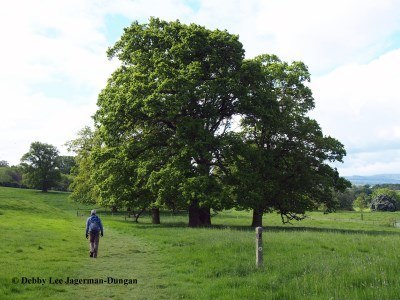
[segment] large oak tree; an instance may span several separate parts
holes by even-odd
[[[214,170],[221,166],[221,146],[236,108],[241,88],[237,83],[244,52],[237,36],[218,30],[211,31],[195,24],[185,25],[178,22],[166,22],[152,18],[148,24],[133,23],[124,33],[121,38],[108,52],[109,58],[117,57],[122,65],[112,74],[105,89],[101,92],[98,102],[99,109],[94,117],[106,147],[119,147],[123,145],[128,159],[146,161],[153,166],[152,174],[153,192],[158,199],[165,203],[172,202],[171,195],[180,196],[173,200],[174,205],[187,208],[189,212],[189,226],[198,226],[210,223],[210,208],[221,207],[220,203],[222,188]],[[171,177],[175,178],[173,187],[159,187],[170,181]]]

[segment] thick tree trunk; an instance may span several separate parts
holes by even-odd
[[[189,215],[189,227],[210,226],[211,222],[210,207],[200,207],[198,202],[197,200],[193,200],[190,204],[188,209]],[[199,157],[198,161],[199,161],[198,171],[204,176],[209,176],[210,172],[210,167],[207,162],[207,161],[208,160],[203,157]]]
[[[41,188],[42,192],[44,192],[44,193],[48,192],[48,186],[45,181],[42,181]]]
[[[253,217],[251,227],[262,227],[262,224],[263,210],[259,208],[254,208],[253,211]]]
[[[158,207],[154,207],[151,209],[152,213],[152,224],[160,224],[160,212]]]
[[[211,226],[211,221],[210,208],[200,208],[198,205],[197,201],[190,203],[188,211],[189,211],[189,227]]]
[[[200,208],[199,211],[199,216],[200,222],[202,226],[211,226],[211,219],[210,208]]]
[[[189,206],[188,210],[189,214],[189,222],[188,226],[191,227],[199,227],[200,225],[200,214],[198,204],[197,202],[192,202]]]

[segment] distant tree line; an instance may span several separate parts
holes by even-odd
[[[386,211],[395,211],[400,210],[400,184],[379,184],[373,186],[369,185],[359,186],[354,185],[342,192],[338,192],[335,196],[338,204],[338,209],[347,210],[354,210],[354,208],[364,209],[369,208],[367,209]],[[379,207],[378,203],[382,203]]]
[[[0,160],[0,186],[13,187],[27,187],[22,184],[22,171],[20,167],[18,166],[10,166],[8,162],[4,160]]]

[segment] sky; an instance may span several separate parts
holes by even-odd
[[[91,116],[95,113],[98,93],[105,87],[107,79],[118,65],[118,61],[107,59],[106,50],[118,40],[126,27],[136,20],[144,24],[153,16],[169,21],[178,19],[183,23],[196,23],[211,29],[227,30],[233,34],[238,34],[248,58],[264,53],[275,54],[285,61],[303,61],[309,68],[311,75],[310,86],[313,92],[316,107],[310,114],[321,126],[325,135],[329,135],[341,141],[345,146],[347,153],[343,163],[335,164],[342,176],[400,173],[400,1],[393,0],[164,0],[3,0],[0,12],[0,36],[2,40],[0,51],[0,160],[6,160],[12,165],[18,164],[32,142],[39,141],[56,146],[62,155],[67,155],[65,143],[75,138],[80,129],[93,123]]]

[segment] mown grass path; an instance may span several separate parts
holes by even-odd
[[[157,265],[158,256],[154,254],[151,246],[140,238],[125,234],[114,228],[105,220],[105,235],[100,242],[100,251],[98,259],[90,259],[88,253],[88,242],[84,236],[84,229],[87,216],[77,217],[74,205],[67,201],[67,194],[59,193],[53,193],[43,194],[39,192],[0,188],[0,262],[1,266],[0,283],[0,299],[84,299],[88,298],[103,299],[149,299],[149,294],[143,295],[144,291],[148,291],[155,282],[154,268],[147,267]],[[49,284],[50,277],[54,283],[58,278],[65,282],[67,277],[74,279],[101,278],[105,280],[109,277],[121,279],[137,279],[138,283],[126,285],[105,284],[101,285],[89,284],[76,285],[56,284]],[[21,284],[22,277],[47,280],[45,284]],[[17,278],[20,283],[13,283],[12,278]]]

